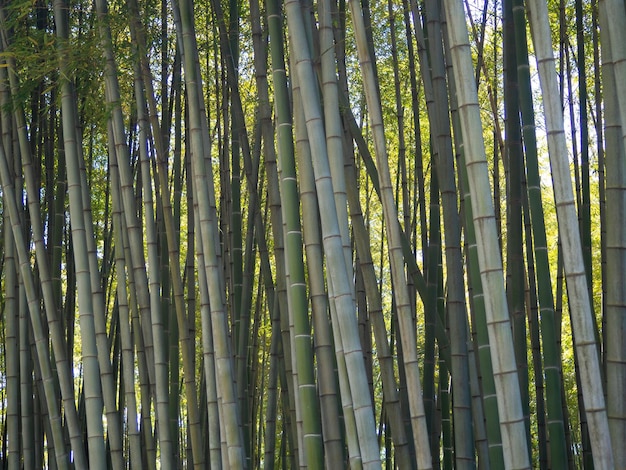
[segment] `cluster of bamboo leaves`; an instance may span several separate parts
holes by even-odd
[[[626,8],[621,0],[485,1],[483,5],[459,0],[316,0],[203,0],[22,0],[0,3],[0,162],[1,204],[0,467],[10,469],[359,468],[623,468],[626,464],[626,131]]]

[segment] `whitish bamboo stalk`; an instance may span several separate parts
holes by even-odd
[[[209,293],[212,333],[215,350],[215,373],[221,405],[220,422],[223,428],[227,451],[228,464],[233,468],[246,468],[246,462],[234,380],[235,376],[233,367],[225,299],[224,279],[222,273],[221,252],[218,244],[220,239],[215,203],[215,194],[211,166],[205,163],[205,154],[209,155],[210,149],[203,103],[202,82],[199,73],[198,55],[193,14],[193,5],[188,1],[177,2],[180,11],[181,29],[178,33],[184,50],[184,68],[188,97],[189,125],[189,134],[191,138],[191,152],[194,199],[198,204],[198,221]]]
[[[311,150],[319,206],[324,248],[327,256],[327,270],[329,277],[329,291],[333,295],[339,324],[335,326],[341,334],[354,409],[362,462],[364,468],[380,468],[380,458],[376,436],[374,418],[364,365],[356,321],[355,308],[353,297],[354,288],[350,278],[344,255],[330,172],[325,134],[317,89],[317,81],[313,69],[309,45],[301,32],[305,30],[301,14],[300,1],[289,0],[285,4],[295,70],[299,81],[308,137]]]
[[[55,452],[56,462],[59,469],[66,469],[70,466],[65,444],[59,407],[56,401],[55,380],[52,374],[49,353],[48,341],[44,333],[38,299],[29,256],[26,246],[16,198],[16,193],[3,145],[0,145],[0,179],[5,200],[8,204],[4,208],[9,214],[11,227],[19,262],[19,266],[28,306],[37,356],[43,382],[44,398],[48,409],[50,425]],[[22,338],[28,338],[27,328],[24,328]],[[27,448],[31,443],[26,443]]]
[[[94,311],[94,298],[91,287],[91,271],[89,261],[88,234],[89,222],[85,217],[86,207],[83,200],[81,168],[84,164],[79,146],[80,136],[77,129],[76,105],[65,54],[69,33],[65,18],[64,3],[58,0],[55,4],[55,19],[59,41],[59,62],[64,77],[61,83],[61,93],[63,134],[67,173],[72,240],[72,244],[78,292],[78,310],[81,332],[81,351],[84,374],[84,390],[87,424],[88,453],[90,465],[94,468],[103,468],[106,464],[103,421],[103,392],[101,378],[101,369],[99,364]],[[117,463],[121,464],[121,440],[117,440],[120,446],[114,445]]]
[[[336,329],[330,329],[328,323],[329,307],[332,322],[336,325],[336,310],[333,305],[332,286],[328,285],[328,294],[326,294],[323,267],[323,249],[319,222],[317,217],[306,217],[303,222],[303,235],[306,253],[315,336],[315,343],[318,366],[321,360],[329,360],[327,348],[333,341],[329,334],[334,336],[334,350],[329,365],[337,370],[337,378],[332,378],[338,382],[347,443],[348,457],[352,465],[357,468],[361,465],[352,398],[350,392],[342,340]],[[300,188],[303,214],[319,214],[314,172],[311,161],[311,151],[308,140],[300,94],[300,84],[296,76],[293,80],[294,109]],[[319,331],[316,324],[326,322],[325,328]],[[323,380],[328,381],[328,374],[319,378],[320,388]],[[328,390],[328,384],[323,383],[324,390]],[[324,400],[324,396],[320,393],[320,400]]]
[[[124,239],[122,221],[122,206],[118,190],[112,190],[112,202],[113,208],[112,213],[115,244],[115,262],[117,282],[117,298],[120,332],[120,337],[122,361],[122,373],[124,388],[125,407],[127,415],[126,425],[128,429],[130,469],[144,469],[141,445],[141,437],[139,432],[135,385],[136,387],[134,369],[135,359],[131,331],[129,307],[128,303],[126,266],[124,254]],[[113,188],[119,188],[119,179],[116,172],[112,172],[111,184]]]
[[[496,388],[506,468],[530,468],[527,441],[511,332],[511,328],[503,281],[502,265],[492,202],[479,108],[467,28],[462,2],[453,0],[445,2],[445,14],[448,26],[448,32],[464,146],[474,218],[481,275],[485,295],[487,320]]]
[[[420,375],[417,358],[416,336],[404,267],[404,261],[402,251],[402,233],[398,219],[390,173],[383,124],[381,104],[379,98],[377,79],[375,75],[374,64],[368,47],[362,10],[359,1],[349,1],[356,37],[359,60],[361,67],[373,137],[380,182],[380,190],[383,209],[394,288],[394,294],[404,357],[404,365],[408,386],[412,388],[409,397],[409,407],[418,468],[428,469],[432,467],[432,462],[424,406],[421,395]]]
[[[31,216],[31,228],[42,289],[45,311],[56,365],[60,391],[63,402],[66,422],[72,448],[75,452],[75,458],[78,464],[86,463],[81,429],[75,403],[72,373],[67,356],[67,346],[54,298],[47,251],[44,242],[44,234],[38,194],[39,190],[35,181],[30,142],[27,135],[27,129],[23,107],[18,104],[14,108],[13,119],[16,124],[18,141]],[[9,72],[8,76],[11,90],[14,95],[18,93],[19,87],[15,61],[12,57],[7,57],[7,63]],[[7,114],[7,122],[11,119]],[[3,49],[7,46],[3,44]]]
[[[569,308],[571,313],[574,344],[580,367],[581,384],[589,426],[594,464],[599,469],[607,469],[614,468],[614,464],[599,363],[598,348],[595,335],[593,315],[582,251],[569,165],[568,153],[563,122],[562,104],[559,98],[559,90],[553,54],[550,26],[546,2],[531,0],[527,4],[534,48],[537,58],[548,138],[548,148],[551,165],[553,186],[558,218],[559,233],[563,249],[564,268],[568,290]]]
[[[626,400],[626,338],[624,334],[626,327],[626,292],[624,288],[624,277],[626,270],[626,231],[623,226],[623,222],[626,218],[626,167],[624,121],[626,115],[623,111],[626,99],[618,94],[625,89],[619,82],[625,78],[623,74],[623,62],[626,58],[622,47],[613,47],[613,39],[626,39],[622,33],[610,34],[608,17],[615,13],[608,10],[609,4],[600,2],[599,20],[603,32],[609,27],[609,34],[603,34],[601,43],[602,51],[602,69],[603,97],[605,113],[606,159],[606,275],[606,325],[605,329],[606,359],[606,387],[607,411],[615,462],[618,466],[626,462]]]

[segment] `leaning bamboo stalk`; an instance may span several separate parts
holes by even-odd
[[[582,388],[592,444],[594,464],[600,469],[614,468],[612,451],[600,371],[600,367],[591,306],[573,193],[563,121],[563,114],[556,76],[547,6],[544,2],[532,0],[528,4],[531,32],[538,65],[540,82],[542,91],[548,138],[548,150],[551,164],[553,185],[564,264],[576,354],[579,360]]]
[[[380,462],[371,399],[366,391],[368,387],[356,321],[353,288],[344,256],[337,212],[333,195],[325,134],[322,119],[317,86],[306,36],[301,34],[304,27],[299,1],[289,0],[285,5],[295,68],[300,87],[308,137],[311,148],[313,166],[317,191],[324,248],[327,256],[327,268],[339,324],[335,326],[341,334],[356,420],[362,463],[364,468],[380,468]]]
[[[3,193],[8,204],[4,208],[9,214],[16,250],[18,257],[20,272],[26,295],[38,361],[42,377],[46,403],[48,409],[50,425],[55,452],[56,462],[59,469],[66,469],[70,466],[64,441],[60,411],[56,402],[55,381],[52,372],[50,361],[48,343],[44,333],[38,299],[36,293],[36,289],[29,257],[22,229],[22,225],[17,204],[16,194],[3,145],[0,145],[0,176]]]
[[[127,421],[129,445],[130,469],[137,469],[144,468],[141,445],[141,438],[138,426],[138,419],[135,389],[134,367],[135,361],[131,332],[129,308],[126,288],[127,284],[126,266],[124,254],[124,234],[122,225],[121,203],[118,190],[114,189],[112,193],[112,202],[113,208],[112,213],[115,244],[115,262],[117,282],[117,295],[122,363],[122,378],[123,376],[125,406],[128,417]],[[112,171],[112,188],[118,188],[119,184],[117,173]]]
[[[225,291],[222,270],[221,253],[218,244],[220,238],[215,203],[215,193],[211,166],[205,164],[205,153],[211,152],[206,133],[206,117],[202,103],[203,98],[201,77],[199,75],[198,52],[193,15],[193,5],[188,1],[180,1],[178,5],[180,17],[180,39],[183,44],[185,80],[188,95],[189,133],[191,140],[191,155],[194,199],[198,205],[199,234],[201,239],[208,287],[211,316],[212,335],[215,349],[215,373],[221,404],[220,420],[226,441],[228,462],[231,468],[245,468],[246,462],[238,410],[228,326],[228,321],[224,295]]]
[[[416,337],[405,273],[402,252],[401,230],[395,204],[386,148],[381,105],[379,100],[373,61],[368,47],[362,10],[359,2],[353,0],[349,2],[353,20],[360,64],[362,71],[380,181],[380,190],[388,242],[388,248],[394,285],[394,293],[400,330],[407,382],[412,388],[412,392],[409,396],[409,406],[418,467],[427,469],[432,467],[432,463],[423,401],[421,395],[420,375],[417,359]]]
[[[298,76],[294,72],[292,78],[294,126],[296,146],[294,155],[290,156],[294,163],[297,155],[298,173],[295,172],[295,166],[288,172],[284,171],[283,176],[299,180],[299,196],[303,218],[301,226],[298,213],[292,214],[290,218],[284,217],[287,222],[302,227],[302,235],[307,257],[306,264],[309,271],[308,283],[313,309],[311,314],[317,316],[327,316],[326,307],[322,312],[321,297],[326,295],[324,288],[323,272],[320,268],[322,258],[319,222],[309,215],[319,213],[311,156],[311,150],[306,129],[304,111],[301,96],[301,84]],[[298,325],[298,316],[306,318],[309,314],[301,308],[290,313],[289,317],[292,336],[292,347],[295,346],[293,367],[295,384],[299,393],[299,399],[296,403],[299,420],[298,432],[302,434],[305,453],[309,444],[304,439],[306,431],[305,423],[307,419],[302,412],[303,407],[318,408],[317,397],[307,390],[312,380],[305,375],[311,373],[305,369],[304,357],[298,353],[298,347],[302,348],[302,339],[306,338],[305,346],[311,347],[310,339],[303,335],[304,331]],[[356,433],[351,399],[345,400],[346,394],[341,393],[344,418],[352,440],[348,439],[348,450],[351,455],[359,455]],[[335,352],[339,374],[339,382],[340,390],[345,391],[346,377],[342,341],[335,341]],[[304,293],[305,265],[301,264],[296,272],[291,266],[288,271],[290,285],[297,286],[301,282]],[[306,452],[300,463],[301,467],[312,466],[321,467],[324,463],[323,449],[320,445],[318,456],[314,462]],[[316,350],[328,341],[323,332],[318,344],[316,330]],[[322,442],[321,420],[314,425],[319,426],[319,438]],[[285,239],[294,239],[296,234],[285,233]],[[291,69],[295,69],[294,56],[291,56]],[[328,285],[329,293],[331,297],[332,286]],[[323,351],[322,355],[318,357],[318,361],[328,351]],[[290,207],[285,201],[284,208]],[[312,358],[313,351],[307,352]],[[288,250],[287,259],[291,256]]]
[[[339,100],[336,67],[333,26],[331,15],[331,2],[327,0],[321,0],[318,4],[319,30],[319,44],[321,68],[320,76],[321,82],[322,99],[325,104],[323,111],[329,162],[335,201],[346,262],[346,266],[352,267],[352,254],[348,222],[346,185],[344,170],[343,128],[338,104]]]
[[[44,234],[38,198],[38,191],[35,179],[30,144],[28,139],[24,111],[22,106],[15,106],[13,119],[16,124],[19,145],[31,216],[31,224],[40,281],[41,281],[44,304],[52,346],[55,354],[55,362],[61,395],[63,401],[66,423],[72,448],[78,464],[86,462],[79,421],[75,403],[74,393],[71,370],[67,356],[67,346],[53,295],[51,278],[47,251],[44,242]],[[19,89],[14,59],[9,56],[8,60],[8,75],[10,87],[14,95]]]
[[[383,404],[391,429],[391,438],[395,448],[394,457],[400,468],[411,468],[412,464],[408,439],[404,425],[397,382],[394,373],[394,360],[387,336],[387,328],[384,320],[381,294],[379,290],[372,258],[370,237],[365,224],[359,199],[354,162],[353,158],[346,166],[347,192],[351,219],[359,265],[363,278],[366,297],[369,303],[368,312],[374,336],[376,347],[376,356],[380,366],[383,392]]]
[[[328,316],[330,308],[331,323],[336,324],[336,310],[332,302],[332,287],[329,283],[327,295],[325,288],[323,261],[323,243],[321,239],[321,229],[317,217],[306,217],[303,222],[303,237],[305,245],[308,277],[312,307],[313,324],[315,333],[315,346],[320,378],[318,379],[320,390],[329,390],[328,380],[337,381],[340,392],[340,398],[346,435],[347,453],[352,466],[360,466],[360,454],[356,430],[353,404],[348,381],[342,340],[336,328],[329,328]],[[295,134],[297,145],[299,176],[299,188],[303,214],[319,214],[314,172],[311,162],[311,150],[308,140],[300,94],[300,84],[296,76],[293,80]],[[337,377],[322,370],[326,367],[319,363],[325,359],[330,361],[331,368],[337,368]],[[333,341],[330,335],[334,336],[334,354],[329,358],[329,347]],[[322,408],[323,425],[327,423],[325,416],[329,409]],[[327,401],[323,394],[319,394],[322,406]],[[327,323],[318,330],[318,323]],[[326,460],[330,456],[327,451]],[[331,388],[336,389],[335,383]]]
[[[105,75],[106,97],[112,107],[111,114],[112,134],[115,144],[114,152],[110,157],[116,161],[120,180],[124,215],[129,229],[128,233],[137,293],[142,319],[142,325],[149,361],[152,366],[155,388],[155,403],[159,441],[161,448],[161,464],[172,465],[173,459],[171,433],[168,425],[169,419],[169,399],[167,349],[162,346],[162,325],[160,321],[158,286],[155,272],[151,273],[149,285],[143,248],[143,231],[137,215],[130,164],[130,155],[125,139],[125,133],[120,100],[119,84],[116,63],[114,55],[110,27],[107,21],[108,7],[106,0],[98,0],[95,5],[101,22],[99,32],[105,59]],[[148,265],[155,269],[156,259]],[[149,260],[155,256],[148,251]]]
[[[530,468],[526,433],[520,397],[519,384],[513,347],[510,322],[504,287],[501,259],[491,195],[478,101],[470,50],[467,27],[461,1],[448,1],[445,5],[445,14],[448,25],[448,32],[463,139],[477,240],[480,270],[485,294],[487,319],[501,427],[506,468]]]

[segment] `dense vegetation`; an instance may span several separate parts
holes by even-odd
[[[420,1],[194,0],[13,0],[0,2],[0,276],[0,467],[9,469],[327,468],[623,468],[626,464],[626,208],[626,10],[622,1],[584,0]]]

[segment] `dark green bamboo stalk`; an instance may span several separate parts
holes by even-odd
[[[565,462],[567,456],[563,411],[560,349],[558,346],[559,324],[555,316],[552,284],[542,198],[537,149],[535,118],[531,88],[530,70],[528,64],[528,54],[526,32],[526,21],[523,3],[518,0],[514,0],[513,6],[518,66],[517,70],[518,76],[523,137],[526,163],[525,167],[527,184],[526,188],[528,196],[535,258],[542,341],[543,363],[546,386],[546,407],[551,459]]]
[[[525,305],[522,210],[522,202],[521,198],[523,162],[522,142],[517,72],[517,54],[515,46],[515,32],[513,26],[513,0],[506,0],[503,5],[504,13],[503,28],[504,84],[505,134],[505,158],[507,181],[507,222],[506,265],[507,297],[510,313],[512,317],[514,341],[522,404],[529,445],[530,437],[529,384],[528,375],[527,340]]]

